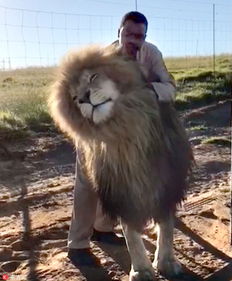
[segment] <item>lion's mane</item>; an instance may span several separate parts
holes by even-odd
[[[90,47],[69,54],[65,57],[60,66],[57,78],[53,86],[49,100],[51,115],[61,130],[71,137],[81,155],[82,170],[98,193],[104,209],[111,217],[120,217],[127,223],[139,229],[146,223],[148,219],[153,218],[157,221],[175,210],[176,206],[183,198],[187,186],[186,179],[191,166],[192,152],[184,130],[178,119],[176,111],[171,103],[158,103],[153,91],[146,87],[146,82],[137,63],[122,56],[113,48]],[[79,79],[80,75],[85,69],[99,69],[115,82],[121,94],[119,101],[115,104],[112,118],[99,125],[93,124],[82,116],[79,110],[74,104],[69,93],[70,85]]]

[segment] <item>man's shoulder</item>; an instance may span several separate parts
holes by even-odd
[[[145,52],[156,54],[161,54],[161,53],[157,46],[152,43],[146,41],[143,43],[142,50]]]

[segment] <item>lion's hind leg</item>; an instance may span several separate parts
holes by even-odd
[[[146,250],[144,244],[142,240],[141,234],[136,231],[135,230],[124,223],[121,223],[122,225],[123,232],[126,240],[127,246],[131,259],[131,270],[129,276],[129,281],[153,281],[157,280],[155,277],[155,272],[152,266],[151,262],[148,258],[146,254]]]
[[[170,214],[169,216],[168,216],[157,224],[157,246],[154,259],[153,266],[159,270],[162,274],[169,276],[174,276],[178,275],[182,273],[182,268],[180,263],[175,259],[173,251],[173,242],[174,220],[174,216]]]

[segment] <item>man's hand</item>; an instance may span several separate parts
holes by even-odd
[[[147,82],[146,87],[152,90],[155,94],[158,100],[159,100],[159,97],[152,84],[153,83],[148,83]]]

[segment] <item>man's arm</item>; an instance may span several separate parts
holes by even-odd
[[[154,46],[152,46],[153,48],[152,47],[150,51],[151,61],[151,65],[152,69],[150,70],[151,72],[149,75],[149,81],[152,85],[154,89],[157,94],[160,101],[170,101],[175,99],[176,89],[175,81],[171,74],[168,73],[167,69],[163,60],[161,52]]]

